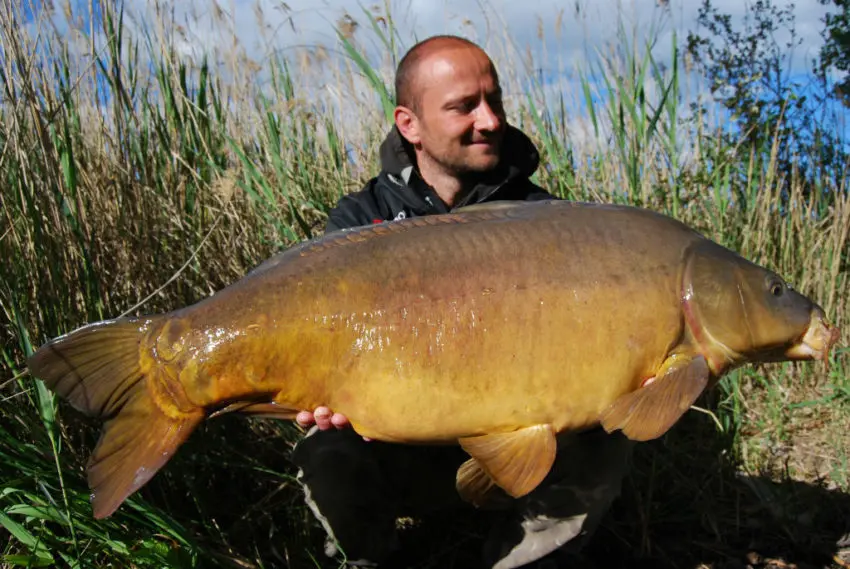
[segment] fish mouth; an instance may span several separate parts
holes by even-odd
[[[800,341],[785,351],[785,356],[791,360],[819,360],[827,364],[830,350],[838,341],[840,334],[840,328],[829,325],[821,314],[813,313],[809,327]]]

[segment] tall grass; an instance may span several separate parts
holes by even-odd
[[[370,36],[339,26],[340,60],[318,48],[253,62],[239,44],[192,59],[180,54],[180,29],[167,20],[167,11],[144,33],[119,9],[103,3],[103,18],[61,34],[44,18],[25,25],[24,11],[6,3],[0,12],[3,103],[0,107],[0,259],[0,370],[0,504],[1,566],[313,566],[327,563],[321,554],[321,533],[302,505],[286,455],[299,433],[292,425],[224,417],[203,427],[150,484],[107,521],[91,519],[83,468],[98,428],[55,399],[23,366],[34,345],[88,322],[119,315],[164,311],[195,302],[234,281],[274,251],[321,233],[328,208],[377,172],[377,147],[389,126],[391,65],[405,48],[389,13],[358,12]],[[540,147],[543,162],[536,181],[563,198],[642,205],[676,216],[756,261],[771,266],[824,305],[830,319],[847,330],[849,204],[844,178],[804,179],[798,171],[778,171],[775,159],[780,141],[750,149],[744,162],[699,114],[682,116],[683,69],[674,39],[665,71],[648,47],[634,45],[623,30],[618,56],[604,54],[582,74],[576,91],[558,93],[515,72],[505,75],[511,121],[526,130]],[[767,473],[771,480],[826,481],[848,490],[846,429],[850,424],[847,351],[835,354],[829,376],[817,365],[774,365],[733,373],[707,405],[710,415],[689,416],[703,436],[711,436],[735,473]],[[651,530],[678,516],[671,511],[695,480],[656,445],[646,445],[621,506],[605,527],[640,553],[651,554]],[[700,527],[716,525],[722,514],[696,499]],[[688,457],[690,438],[661,443]],[[718,498],[723,480],[716,472],[705,486]],[[383,50],[378,59],[368,56],[372,40]],[[577,140],[574,127],[584,128],[585,140]]]

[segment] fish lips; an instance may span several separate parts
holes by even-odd
[[[814,311],[811,320],[806,331],[799,340],[790,345],[785,345],[761,352],[751,360],[763,363],[790,361],[805,361],[818,360],[823,362],[829,371],[829,354],[834,345],[838,342],[840,335],[840,329],[827,323],[821,311]]]
[[[820,360],[826,362],[830,351],[834,345],[838,342],[840,334],[840,329],[830,325],[820,318],[813,318],[813,320],[800,342],[787,349],[785,353],[788,358],[794,360]]]
[[[829,353],[838,341],[840,336],[840,328],[831,325],[826,321],[822,312],[814,311],[809,326],[800,340],[776,355],[778,359],[797,361],[819,360],[825,364],[828,372]]]

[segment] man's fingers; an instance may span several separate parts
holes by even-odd
[[[314,419],[313,413],[309,411],[300,411],[296,416],[296,421],[298,425],[304,428],[309,427],[315,422]]]
[[[341,429],[349,427],[350,424],[346,416],[340,413],[334,413],[327,407],[321,406],[312,411],[300,411],[296,416],[296,421],[298,425],[305,428],[309,427],[315,423],[320,430],[328,430],[332,428]]]
[[[338,429],[344,428],[348,426],[349,424],[348,418],[339,413],[334,413],[330,420],[333,426],[334,426]]]
[[[329,408],[322,406],[315,409],[313,414],[316,424],[320,430],[327,430],[332,427],[331,421],[332,413]]]

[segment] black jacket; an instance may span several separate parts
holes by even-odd
[[[453,208],[449,208],[436,193],[418,174],[414,164],[414,154],[410,145],[394,126],[380,147],[381,172],[360,191],[344,196],[330,212],[325,232],[410,217],[444,213],[463,206],[494,200],[515,200],[528,201],[555,198],[529,180],[539,165],[539,153],[529,138],[515,127],[508,126],[502,146],[502,157],[499,167],[478,184]]]

